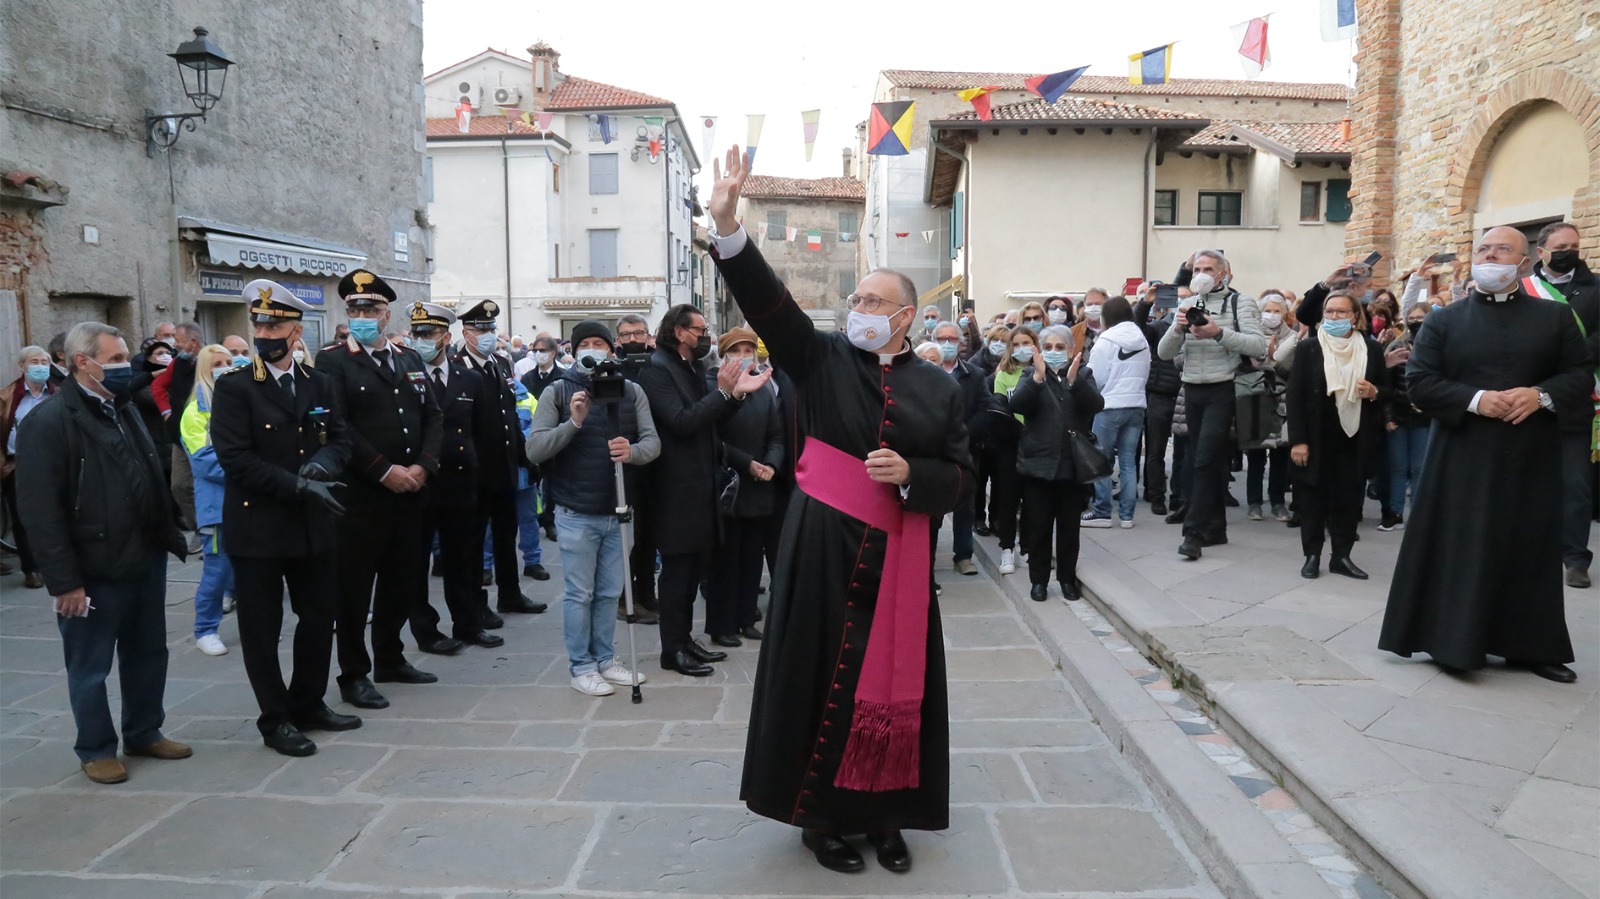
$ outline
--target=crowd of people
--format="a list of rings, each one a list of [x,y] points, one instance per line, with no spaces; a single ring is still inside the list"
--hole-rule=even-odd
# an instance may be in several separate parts
[[[866,832],[886,868],[910,868],[901,828],[938,829],[948,824],[948,743],[933,555],[948,525],[956,574],[975,576],[974,537],[996,537],[1002,576],[1025,568],[1032,600],[1078,600],[1080,528],[1134,528],[1142,511],[1182,528],[1181,559],[1228,542],[1229,508],[1300,530],[1302,576],[1330,573],[1366,580],[1352,556],[1366,498],[1380,502],[1379,530],[1406,529],[1381,647],[1404,655],[1423,650],[1449,669],[1475,669],[1494,653],[1558,682],[1573,680],[1556,563],[1571,587],[1589,587],[1588,529],[1594,510],[1597,289],[1571,225],[1552,225],[1532,244],[1512,228],[1487,231],[1466,268],[1430,258],[1403,276],[1400,297],[1373,283],[1370,262],[1347,262],[1299,295],[1285,286],[1250,292],[1222,250],[1196,250],[1169,281],[1032,301],[981,322],[971,302],[947,317],[897,272],[875,271],[856,287],[844,333],[819,333],[747,239],[734,214],[744,163],[732,152],[711,201],[716,262],[749,324],[714,334],[695,306],[672,306],[654,329],[641,315],[577,323],[567,337],[501,335],[492,299],[458,311],[428,302],[403,304],[378,274],[354,270],[338,286],[349,321],[320,349],[304,345],[305,302],[269,279],[245,285],[253,339],[162,321],[133,354],[117,329],[91,321],[17,355],[19,375],[0,395],[5,503],[26,585],[55,598],[83,769],[97,783],[127,779],[116,751],[176,760],[191,749],[164,736],[166,555],[202,559],[194,606],[194,644],[209,656],[229,653],[219,626],[232,611],[265,745],[292,757],[317,751],[308,733],[362,725],[324,702],[335,660],[340,697],[357,710],[389,706],[378,684],[438,681],[407,658],[403,631],[422,654],[501,647],[504,615],[544,613],[520,579],[548,580],[543,542],[560,549],[562,630],[573,690],[602,697],[646,679],[618,658],[617,621],[658,626],[661,669],[702,678],[745,641],[763,641],[742,795],[756,812],[802,827],[804,843],[827,868],[859,871],[862,860],[843,835]],[[1509,549],[1443,572],[1433,563],[1462,542]],[[278,662],[285,594],[296,616],[288,681]],[[124,688],[120,739],[104,688],[115,656]],[[440,578],[449,631],[428,596],[429,573]],[[692,628],[698,598],[705,598],[703,636]]]

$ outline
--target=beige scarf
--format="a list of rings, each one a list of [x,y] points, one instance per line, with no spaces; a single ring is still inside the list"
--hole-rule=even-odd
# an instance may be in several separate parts
[[[1354,437],[1359,427],[1362,401],[1358,385],[1364,376],[1367,365],[1367,347],[1363,334],[1353,330],[1344,338],[1334,338],[1319,326],[1317,333],[1324,357],[1323,364],[1328,394],[1334,397],[1341,426],[1347,436]]]

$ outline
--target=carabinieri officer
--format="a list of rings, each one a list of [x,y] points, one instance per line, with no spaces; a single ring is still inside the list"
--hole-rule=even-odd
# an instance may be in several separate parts
[[[317,750],[305,730],[350,730],[362,724],[358,717],[335,713],[324,704],[338,601],[334,519],[344,511],[330,490],[345,470],[352,449],[339,400],[327,375],[293,361],[288,347],[301,337],[307,305],[277,283],[260,278],[244,287],[254,328],[256,356],[251,366],[232,369],[217,378],[212,402],[211,439],[225,476],[222,536],[236,574],[235,598],[245,670],[261,711],[257,724],[267,746],[287,756],[308,756]],[[278,656],[285,584],[298,622],[293,637],[293,679],[285,686]]]

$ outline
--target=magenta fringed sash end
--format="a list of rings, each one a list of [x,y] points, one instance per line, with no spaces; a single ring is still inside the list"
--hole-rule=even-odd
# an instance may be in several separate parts
[[[920,760],[920,702],[883,703],[858,700],[855,706],[850,735],[834,785],[844,789],[873,792],[916,788],[919,784]]]

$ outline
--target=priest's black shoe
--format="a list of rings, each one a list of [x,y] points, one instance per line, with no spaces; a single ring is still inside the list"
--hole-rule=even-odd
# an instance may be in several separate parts
[[[540,564],[533,564],[525,565],[523,572],[523,576],[542,581],[549,580],[551,576],[547,570]]]
[[[711,637],[711,640],[715,645],[732,648],[739,647],[743,645],[742,641],[739,637],[731,635],[720,635]]]
[[[819,864],[828,869],[843,873],[855,873],[864,869],[865,863],[858,851],[849,843],[839,836],[808,829],[802,830],[802,841],[804,846],[813,852]]]
[[[494,611],[486,610],[482,614],[482,625],[485,630],[496,630],[504,627],[504,619]]]
[[[1178,549],[1178,553],[1186,559],[1191,561],[1199,559],[1202,554],[1202,547],[1201,543],[1197,538],[1191,537],[1185,537]]]
[[[347,681],[341,680],[339,684],[342,701],[358,708],[369,709],[381,709],[389,707],[389,701],[376,689],[371,680],[363,676]]]
[[[661,662],[663,669],[676,672],[693,677],[703,677],[711,675],[716,670],[710,665],[702,662],[690,655],[687,651],[680,650],[675,652],[663,654]]]
[[[1522,668],[1540,677],[1554,682],[1566,684],[1573,683],[1578,679],[1576,673],[1566,665],[1553,663],[1539,663],[1507,660],[1507,665],[1511,667]]]
[[[1048,588],[1047,584],[1033,584],[1030,588],[1030,600],[1037,602],[1045,602],[1048,598]]]
[[[907,846],[899,829],[879,834],[868,833],[867,838],[876,851],[878,862],[887,870],[897,873],[905,873],[911,869],[911,857]]]
[[[464,632],[458,639],[465,644],[469,644],[485,648],[497,648],[505,644],[504,638],[498,635],[488,633],[487,631],[480,630],[473,632]]]
[[[496,610],[501,613],[537,614],[547,611],[547,604],[534,601],[519,592],[515,598],[502,599],[497,602]]]
[[[449,637],[440,634],[424,639],[418,639],[418,649],[427,653],[439,655],[454,655],[458,653],[464,648],[465,644],[462,640]]]
[[[1187,514],[1187,510],[1186,506],[1179,505],[1173,507],[1172,511],[1164,519],[1165,523],[1172,524],[1180,524],[1185,521]]]
[[[761,630],[752,625],[747,627],[741,628],[740,633],[743,638],[748,640],[759,641],[763,639],[764,635]]]
[[[403,659],[398,665],[374,668],[373,679],[377,682],[418,684],[429,684],[436,683],[438,679],[436,675],[419,670]]]
[[[1151,501],[1151,514],[1158,516],[1164,516],[1168,514],[1168,508],[1166,504],[1163,500],[1158,499]]]
[[[1228,542],[1226,535],[1208,537],[1201,541],[1202,547],[1208,547],[1222,545],[1226,545]]]
[[[1303,578],[1310,579],[1317,579],[1320,575],[1320,556],[1316,555],[1307,555],[1301,569],[1300,573]]]
[[[1081,594],[1078,586],[1075,581],[1064,581],[1059,583],[1064,600],[1069,602],[1073,601],[1077,601],[1081,599]]]
[[[1353,563],[1348,556],[1330,558],[1329,569],[1330,573],[1342,575],[1356,580],[1367,580],[1369,575]]]
[[[695,640],[690,640],[683,650],[697,660],[704,663],[720,662],[727,659],[727,653],[708,649]]]
[[[302,757],[313,755],[317,750],[316,744],[290,722],[282,722],[263,736],[263,741],[266,746],[285,756]]]
[[[359,717],[335,712],[323,704],[318,710],[292,716],[292,725],[302,732],[315,730],[332,731],[343,731],[357,729],[363,725]]]

